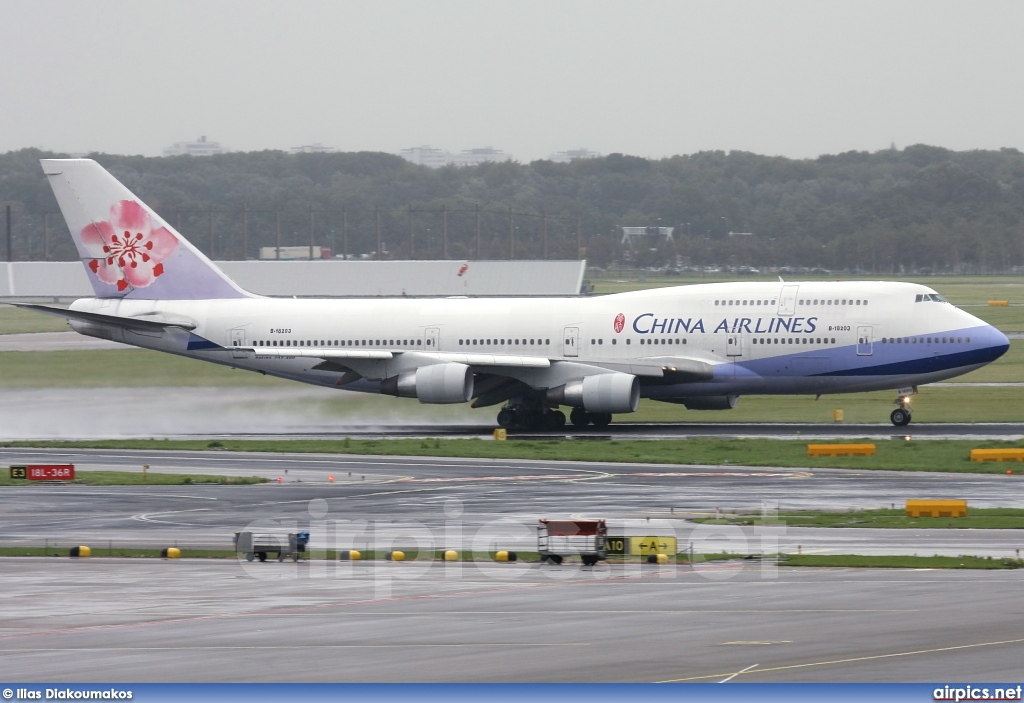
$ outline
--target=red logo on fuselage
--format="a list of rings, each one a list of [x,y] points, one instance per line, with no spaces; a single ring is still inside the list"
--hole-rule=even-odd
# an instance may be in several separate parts
[[[614,318],[613,328],[616,333],[621,333],[624,327],[625,323],[625,318],[624,314],[620,313]]]

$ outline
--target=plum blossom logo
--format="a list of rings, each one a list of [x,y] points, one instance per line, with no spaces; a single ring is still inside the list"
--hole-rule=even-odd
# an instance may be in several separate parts
[[[118,291],[125,291],[129,285],[137,288],[149,286],[156,278],[164,273],[163,263],[174,251],[178,243],[174,235],[165,227],[156,223],[139,203],[123,199],[111,207],[109,220],[88,225],[81,232],[82,243],[95,256],[87,265],[102,282],[116,286]]]
[[[625,323],[625,318],[624,314],[620,313],[615,317],[613,324],[614,331],[617,333],[621,333],[624,327]]]

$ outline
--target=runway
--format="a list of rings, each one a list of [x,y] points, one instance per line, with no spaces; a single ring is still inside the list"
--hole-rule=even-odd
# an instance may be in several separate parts
[[[341,391],[330,391],[296,384],[282,387],[6,389],[0,411],[0,440],[84,440],[138,438],[196,439],[269,439],[420,438],[427,437],[492,439],[494,428],[490,416],[463,406],[430,406],[403,399],[379,398]],[[798,439],[858,438],[977,439],[1019,440],[1024,437],[1024,423],[914,423],[901,429],[888,424],[733,422],[637,423],[622,419],[603,429],[576,430],[570,426],[558,432],[543,433],[512,431],[510,438],[548,437],[640,439],[646,440],[703,437]]]
[[[6,546],[45,543],[60,555],[72,544],[91,544],[99,558],[0,558],[4,584],[0,622],[0,678],[48,681],[843,681],[1015,680],[1024,648],[1019,597],[1024,572],[780,569],[772,558],[658,566],[634,562],[585,568],[572,559],[561,566],[483,562],[249,562],[242,560],[103,559],[106,545],[230,547],[233,532],[246,528],[313,532],[312,548],[534,550],[538,517],[604,516],[614,531],[636,535],[675,535],[682,549],[768,555],[783,552],[1013,555],[1024,539],[1012,530],[888,530],[727,527],[701,526],[685,518],[722,510],[877,507],[912,496],[967,497],[974,506],[1024,504],[1017,480],[1005,476],[422,458],[211,452],[1,449],[0,464],[71,462],[78,468],[187,472],[197,477],[197,485],[102,487],[34,484],[0,490],[0,533]],[[263,475],[283,482],[250,486],[201,485],[203,474]]]
[[[26,486],[0,492],[4,544],[81,543],[230,548],[233,533],[253,523],[311,530],[314,547],[330,549],[394,548],[413,543],[431,549],[478,547],[535,550],[535,529],[539,518],[575,516],[604,518],[626,535],[669,534],[700,552],[771,553],[775,552],[1011,556],[1024,546],[1024,535],[1012,530],[868,530],[856,528],[819,529],[778,526],[769,530],[747,526],[715,527],[689,522],[688,516],[808,509],[842,510],[899,506],[908,498],[966,498],[973,507],[1024,507],[1019,476],[703,466],[357,456],[316,454],[0,449],[0,465],[31,463],[73,463],[78,470],[148,470],[191,474],[256,475],[283,482],[250,486],[197,485],[140,487]]]
[[[773,572],[734,563],[704,571],[671,565],[564,569],[515,564],[453,569],[384,562],[357,565],[342,577],[307,563],[239,565],[228,561],[89,560],[3,559],[5,616],[0,624],[0,677],[9,680],[96,682],[164,681],[663,682],[792,682],[1019,681],[1024,638],[1019,626],[1024,610],[1019,598],[1024,572],[780,569]]]

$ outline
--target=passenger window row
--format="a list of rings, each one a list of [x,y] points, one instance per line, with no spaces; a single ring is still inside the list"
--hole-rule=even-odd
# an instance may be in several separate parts
[[[399,346],[411,347],[422,346],[422,340],[333,340],[277,340],[259,340],[254,342],[254,346],[267,347],[317,347],[321,348],[336,347],[376,347]]]
[[[820,299],[799,299],[799,305],[827,306],[837,305],[868,305],[868,300],[854,300],[838,299],[832,300]]]
[[[648,339],[640,338],[640,345],[646,344],[650,345],[665,344],[680,344],[684,345],[688,343],[686,338],[652,338]]]
[[[511,339],[495,339],[459,339],[458,344],[461,346],[505,346],[509,345],[514,346],[521,346],[550,345],[550,339],[533,338]]]
[[[799,299],[798,304],[803,305],[824,306],[855,305],[859,306],[868,304],[868,300],[826,299]],[[756,306],[769,305],[773,306],[777,303],[775,299],[770,300],[764,299],[743,299],[741,300],[715,300],[714,305],[719,306]],[[941,295],[925,296],[930,299],[940,299]],[[918,296],[919,299],[923,296]]]
[[[775,344],[824,344],[836,344],[836,338],[760,338],[756,337],[751,339],[754,344],[768,345]]]
[[[897,344],[906,343],[921,344],[944,343],[970,343],[970,337],[920,337],[922,338],[914,337],[910,338],[883,338],[881,343]]]
[[[776,303],[776,299],[767,300],[769,299],[743,300],[715,300],[714,303],[717,306],[734,306],[732,305],[755,306],[770,305],[774,306]]]

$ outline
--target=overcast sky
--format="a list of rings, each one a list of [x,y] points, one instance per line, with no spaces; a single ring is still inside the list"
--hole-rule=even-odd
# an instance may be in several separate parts
[[[62,151],[158,154],[171,143],[204,135],[234,150],[282,149],[317,142],[344,150],[396,151],[425,144],[454,151],[492,145],[525,162],[573,147],[657,157],[722,148],[796,157],[926,143],[958,150],[1024,146],[1024,2],[999,0],[979,2],[909,1],[712,2],[482,1],[351,2],[346,0],[161,2],[0,0],[0,152],[33,146]]]

